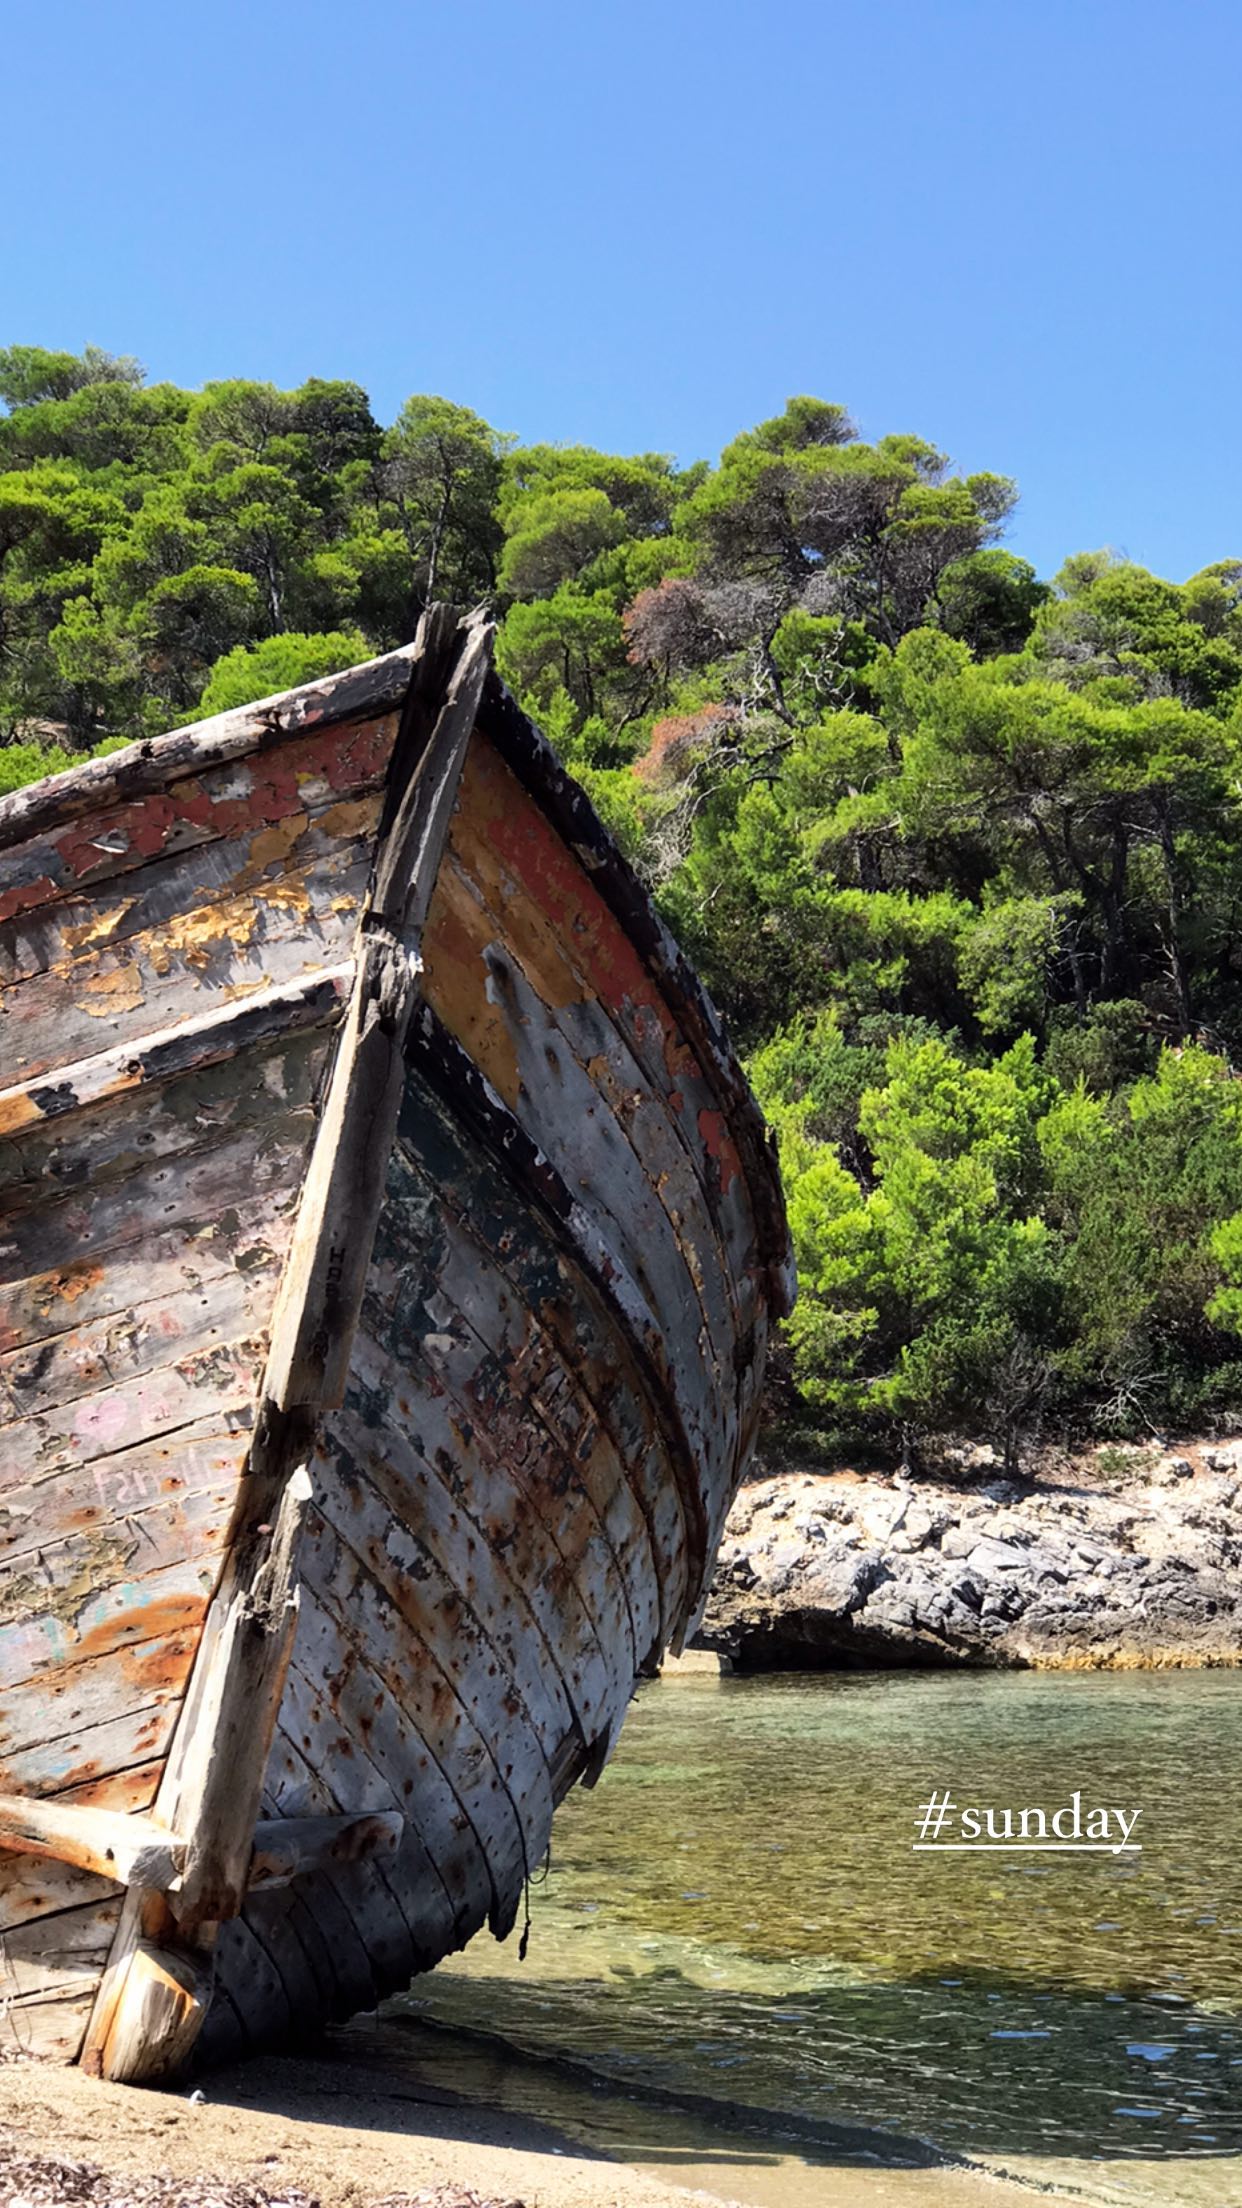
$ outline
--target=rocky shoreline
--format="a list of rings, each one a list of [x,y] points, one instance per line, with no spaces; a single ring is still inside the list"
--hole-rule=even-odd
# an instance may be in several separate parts
[[[1080,1456],[1048,1456],[1021,1481],[1003,1478],[989,1451],[957,1451],[929,1478],[841,1469],[823,1473],[759,1466],[730,1513],[706,1616],[696,1642],[741,1670],[900,1665],[952,1665],[1117,1668],[1242,1663],[1242,1438],[1156,1448],[1106,1445]]]

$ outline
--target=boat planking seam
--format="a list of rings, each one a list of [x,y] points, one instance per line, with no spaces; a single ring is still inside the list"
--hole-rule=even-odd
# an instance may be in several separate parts
[[[410,1030],[409,1062],[443,1100],[452,1095],[458,1114],[556,1230],[573,1261],[616,1316],[636,1362],[656,1397],[684,1510],[695,1585],[706,1570],[706,1526],[702,1502],[694,1476],[695,1454],[686,1430],[673,1375],[645,1301],[576,1199],[553,1163],[508,1110],[495,1090],[426,1004]]]
[[[142,1086],[159,1083],[231,1057],[261,1042],[336,1018],[353,977],[352,959],[262,990],[239,1002],[213,1006],[199,1015],[143,1037],[140,1045],[122,1044],[58,1070],[54,1082],[42,1075],[0,1092],[0,1134],[7,1135],[28,1124],[55,1119]]]

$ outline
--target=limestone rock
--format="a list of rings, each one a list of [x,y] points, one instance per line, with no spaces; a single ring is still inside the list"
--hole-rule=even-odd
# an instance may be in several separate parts
[[[977,1452],[934,1482],[840,1470],[822,1475],[767,1473],[745,1488],[728,1522],[700,1640],[745,1668],[936,1663],[1090,1665],[1242,1661],[1242,1440],[1156,1456],[1150,1447],[1112,1451],[1098,1470],[1092,1455],[1024,1487],[992,1475],[992,1463]]]

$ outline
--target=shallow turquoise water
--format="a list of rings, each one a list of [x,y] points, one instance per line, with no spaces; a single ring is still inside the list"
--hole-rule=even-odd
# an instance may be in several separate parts
[[[1166,2163],[1172,2200],[1178,2163],[1242,2152],[1242,1678],[1221,1672],[1108,1675],[850,1675],[667,1679],[640,1693],[616,1757],[593,1796],[575,1795],[560,1813],[551,1873],[535,1891],[529,1958],[485,1940],[414,1988],[407,2005],[422,2018],[491,2031],[528,2050],[573,2056],[601,2076],[640,2090],[694,2094],[810,2135],[845,2122],[879,2127],[992,2160],[1085,2158]],[[912,1854],[915,1810],[938,1787],[962,1803],[1056,1809],[1078,1788],[1085,1802],[1139,1809],[1140,1856]]]

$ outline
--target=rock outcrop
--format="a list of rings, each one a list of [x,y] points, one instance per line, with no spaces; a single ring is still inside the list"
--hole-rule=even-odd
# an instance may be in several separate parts
[[[730,1516],[698,1645],[714,1649],[740,1669],[936,1664],[1093,1667],[1242,1661],[1242,1441],[1189,1446],[1175,1453],[1113,1447],[1044,1467],[1031,1481],[1009,1482],[979,1461],[933,1480],[846,1471],[762,1473],[742,1490]]]

